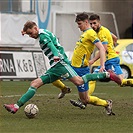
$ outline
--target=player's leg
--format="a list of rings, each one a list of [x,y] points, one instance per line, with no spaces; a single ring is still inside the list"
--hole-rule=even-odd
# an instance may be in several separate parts
[[[55,80],[57,81],[52,82],[53,85],[61,90],[66,89],[67,88],[64,83],[59,80]]]
[[[122,82],[121,87],[125,86],[129,86],[133,87],[133,79],[123,79]]]
[[[89,81],[88,86],[89,86],[88,95],[91,96],[95,90],[96,85],[96,81]]]
[[[70,100],[70,103],[73,105],[82,109],[86,109],[85,108],[87,104],[91,104],[97,106],[101,106],[105,107],[107,115],[114,115],[114,113],[112,111],[112,100],[107,100],[101,99],[95,96],[88,96],[88,90],[87,92],[85,87],[89,86],[87,84],[85,85],[80,86],[82,87],[78,86],[78,88],[80,100],[76,101],[77,100]]]
[[[93,105],[106,107],[108,105],[107,101],[99,98],[95,96],[88,96],[88,84],[84,84],[83,86],[82,84],[82,89],[79,85],[78,87],[79,95],[80,99],[82,102],[83,103],[86,105],[87,104],[92,104]]]
[[[25,94],[23,94],[17,102],[16,104],[11,104],[7,105],[9,104],[4,104],[4,106],[6,109],[8,111],[12,113],[16,113],[21,106],[22,106],[34,96],[38,88],[47,83],[50,83],[58,79],[58,76],[56,76],[52,73],[52,69],[54,68],[52,68],[48,70],[45,74],[38,78],[32,81],[29,88]]]
[[[124,79],[123,73],[119,63],[120,61],[120,59],[118,58],[115,58],[111,59],[107,61],[106,60],[105,67],[108,71],[108,69],[112,69],[119,77],[121,81],[121,87],[126,86],[133,86],[133,79]]]
[[[105,107],[106,111],[106,114],[109,115],[115,115],[112,110],[112,100],[107,100],[101,99],[95,96],[90,96],[89,104],[92,104],[97,106],[101,106]]]
[[[36,78],[38,79],[33,80],[31,83],[29,88],[25,94],[23,94],[21,98],[17,101],[17,104],[20,108],[22,106],[34,96],[38,88],[42,86],[43,84],[42,79],[40,78]],[[48,77],[48,76],[47,75],[47,77]]]
[[[26,93],[22,95],[20,99],[18,100],[16,104],[11,104],[7,105],[9,104],[4,104],[4,106],[6,109],[8,111],[14,114],[15,113],[16,113],[21,106],[22,106],[34,96],[37,90],[37,88],[38,88],[43,85],[43,83],[41,79],[42,78],[38,78],[36,79],[33,81],[32,81],[30,86]]]
[[[106,107],[108,104],[106,100],[103,100],[95,96],[88,96],[88,92],[90,88],[88,87],[91,87],[87,85],[89,84],[87,83],[84,84],[80,86],[77,86],[79,94],[79,97],[82,103],[86,105],[89,104],[100,106],[102,106]]]
[[[88,87],[89,85],[88,95],[91,96],[95,89],[96,85],[96,81],[89,81]],[[98,73],[100,69],[100,66],[98,66],[94,71],[93,73]]]
[[[62,82],[59,80],[57,80],[52,83],[52,84],[61,90],[61,91],[58,96],[58,99],[60,99],[64,97],[66,93],[71,93],[71,89],[68,87]]]
[[[77,107],[80,107],[81,109],[85,109],[85,106],[88,104],[90,104],[98,106],[102,106],[106,108],[107,110],[108,108],[108,114],[111,114],[112,112],[112,106],[110,106],[112,103],[110,103],[107,101],[99,98],[95,96],[89,96],[88,93],[89,90],[87,89],[90,89],[90,86],[88,86],[88,83],[84,83],[86,84],[83,84],[79,86],[77,86],[78,92],[79,92],[79,96],[80,100],[76,101],[74,100],[70,100],[71,104]],[[89,73],[90,71],[90,69],[88,67],[84,68],[77,68],[73,67],[73,68],[77,73],[80,77],[81,76]],[[109,108],[109,106],[110,107],[110,111]]]

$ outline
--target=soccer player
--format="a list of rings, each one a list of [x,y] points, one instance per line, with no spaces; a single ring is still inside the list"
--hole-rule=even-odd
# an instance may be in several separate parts
[[[119,56],[114,49],[114,42],[116,43],[117,38],[116,37],[116,36],[109,31],[106,27],[102,26],[100,20],[100,16],[96,14],[92,14],[89,18],[89,21],[92,28],[97,32],[98,36],[102,43],[106,51],[106,56],[105,69],[107,70],[111,69],[118,75],[121,80],[121,86],[133,86],[133,79],[124,79],[124,78],[121,67],[120,66],[120,61]],[[94,63],[99,57],[99,52],[93,59],[89,61],[90,65]]]
[[[96,47],[99,49],[100,59],[100,65],[101,67],[99,71],[104,71],[105,51],[104,53],[105,50],[97,35],[97,34],[91,27],[88,20],[89,19],[87,14],[85,13],[81,13],[76,16],[76,20],[74,21],[78,24],[78,28],[83,32],[80,37],[76,44],[76,47],[75,47],[71,62],[71,64],[73,68],[77,73],[80,76],[82,76],[88,73],[90,73],[89,62],[90,59],[95,47]],[[88,94],[90,87],[87,82],[84,84],[80,86],[77,86],[79,94],[80,100],[81,101],[70,100],[71,103],[75,106],[77,106],[81,108],[85,108],[85,106],[83,105],[91,104],[99,106],[102,106],[106,108],[108,104],[112,109],[112,100],[104,100],[99,98],[95,96],[89,96]],[[110,115],[114,114],[113,113],[112,110],[108,111],[107,109],[107,114]]]
[[[22,106],[34,96],[37,90],[38,89],[43,85],[54,82],[55,81],[61,78],[66,78],[68,79],[76,85],[78,86],[83,84],[91,80],[103,79],[104,78],[109,78],[115,81],[116,83],[120,84],[120,80],[119,80],[118,76],[111,72],[106,72],[95,74],[87,74],[81,77],[76,73],[70,65],[69,63],[70,63],[65,53],[63,48],[58,41],[57,37],[51,32],[45,29],[39,29],[35,22],[31,21],[27,21],[24,25],[22,32],[22,35],[26,35],[25,34],[29,35],[29,37],[36,39],[39,41],[39,44],[44,54],[48,57],[51,68],[47,70],[45,74],[44,74],[31,82],[30,86],[26,93],[21,96],[15,104],[4,104],[5,109],[13,114],[17,112],[20,107]],[[111,108],[108,102],[106,106],[106,107],[109,112],[110,112]]]
[[[117,38],[116,36],[109,31],[106,27],[102,26],[101,27],[100,18],[97,14],[94,14],[89,17],[89,22],[91,26],[96,32],[106,51],[106,56],[105,69],[108,70],[113,70],[119,77],[121,81],[121,86],[133,86],[133,79],[125,79],[123,78],[123,74],[119,63],[120,61],[120,60],[117,53],[115,52],[114,47],[114,43],[112,42],[116,42]],[[96,81],[90,81],[90,86],[91,86],[88,92],[89,97],[93,92],[95,88]],[[94,58],[89,61],[89,65],[93,64],[94,62],[100,58],[100,52],[98,52],[98,53]],[[81,107],[77,105],[81,104],[80,101],[73,101],[72,104],[79,107]],[[95,71],[94,73],[99,72],[100,67],[98,67]]]

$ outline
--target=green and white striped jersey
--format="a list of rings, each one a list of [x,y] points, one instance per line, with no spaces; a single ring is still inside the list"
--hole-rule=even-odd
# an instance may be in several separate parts
[[[48,57],[50,65],[53,66],[57,63],[59,62],[54,62],[54,58],[52,57],[57,56],[61,59],[59,60],[63,60],[68,63],[69,63],[69,61],[65,53],[63,48],[60,44],[56,36],[51,32],[45,29],[39,29],[39,43],[41,48],[46,56]]]

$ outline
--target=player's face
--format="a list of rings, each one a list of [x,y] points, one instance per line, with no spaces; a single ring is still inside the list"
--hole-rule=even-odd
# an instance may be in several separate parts
[[[100,22],[97,20],[91,20],[89,21],[91,28],[92,26],[93,30],[97,31],[98,30],[100,26]]]
[[[36,39],[38,38],[38,32],[39,32],[37,27],[35,25],[34,27],[30,29],[31,28],[27,29],[26,34],[30,36],[29,37]]]
[[[77,24],[78,24],[78,28],[82,31],[86,30],[86,21],[78,21]]]

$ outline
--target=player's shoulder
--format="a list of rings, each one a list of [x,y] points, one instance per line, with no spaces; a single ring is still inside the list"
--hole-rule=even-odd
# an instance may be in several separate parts
[[[107,27],[101,26],[100,29],[101,32],[110,32],[110,31]]]
[[[87,30],[87,35],[93,36],[91,35],[97,35],[97,33],[91,28]]]
[[[44,35],[48,35],[52,33],[48,30],[46,29],[39,29],[39,34],[43,35],[42,34]]]
[[[91,28],[90,28],[86,31],[89,32],[96,32]]]
[[[39,29],[39,35],[40,39],[47,38],[50,36],[51,32],[45,29]]]

